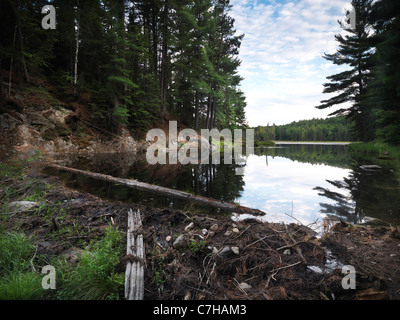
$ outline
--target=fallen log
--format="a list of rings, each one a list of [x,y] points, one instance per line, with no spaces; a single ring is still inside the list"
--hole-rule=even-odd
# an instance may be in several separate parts
[[[89,177],[123,185],[145,191],[153,192],[159,194],[177,198],[202,204],[208,206],[225,210],[231,212],[242,214],[248,214],[260,216],[265,215],[265,212],[260,210],[247,207],[206,197],[185,192],[168,188],[150,184],[132,179],[127,179],[115,177],[109,175],[91,172],[78,169],[52,164],[49,167],[82,175]]]
[[[125,296],[126,300],[143,300],[144,292],[144,251],[143,236],[140,231],[142,224],[139,211],[133,212],[131,208],[128,213],[127,247],[126,257],[125,288]]]

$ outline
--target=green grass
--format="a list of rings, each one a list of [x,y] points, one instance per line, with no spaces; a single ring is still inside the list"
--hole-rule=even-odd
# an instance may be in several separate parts
[[[254,141],[255,146],[258,147],[271,147],[275,146],[275,142],[271,141]]]
[[[60,264],[59,269],[61,272],[61,289],[59,293],[59,298],[64,299],[90,300],[111,299],[119,299],[124,285],[124,275],[116,273],[116,268],[119,262],[119,258],[122,253],[122,236],[117,228],[109,227],[106,231],[105,236],[97,242],[90,245],[80,257],[76,266],[72,266],[65,264]]]
[[[34,239],[31,237],[27,237],[23,234],[15,232],[7,232],[1,229],[0,234],[0,300],[27,300],[38,299],[43,295],[44,291],[41,285],[41,275],[33,270],[30,265],[35,255],[35,250]]]
[[[9,273],[16,272],[21,272],[29,269],[29,264],[30,260],[33,256],[35,251],[35,247],[33,243],[33,238],[28,238],[23,234],[15,232],[0,231],[0,275],[4,276]]]

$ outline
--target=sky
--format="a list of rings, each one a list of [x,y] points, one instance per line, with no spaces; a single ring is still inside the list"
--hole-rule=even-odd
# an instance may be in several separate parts
[[[241,90],[245,93],[247,105],[246,116],[250,126],[273,124],[285,124],[295,121],[316,118],[324,118],[341,106],[320,110],[315,108],[321,100],[325,100],[333,95],[323,94],[323,83],[329,82],[326,77],[344,70],[343,66],[339,67],[321,57],[325,53],[335,53],[338,44],[335,40],[334,35],[342,31],[337,21],[345,19],[345,9],[350,7],[349,1],[339,0],[231,0],[232,9],[229,15],[235,19],[235,28],[238,34],[245,34],[240,49],[239,58],[242,62],[238,72],[244,79],[241,84]]]

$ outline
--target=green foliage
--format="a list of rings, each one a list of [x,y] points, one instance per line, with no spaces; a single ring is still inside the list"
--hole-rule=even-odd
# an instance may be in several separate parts
[[[27,238],[24,234],[13,232],[6,232],[0,229],[0,300],[28,300],[40,298],[43,293],[43,290],[41,284],[41,276],[37,273],[31,270],[30,263],[35,254],[35,248],[32,238]]]
[[[76,266],[71,266],[67,265],[61,266],[61,290],[60,297],[64,299],[82,299],[86,300],[113,299],[119,299],[121,289],[124,283],[123,275],[116,272],[116,267],[119,262],[119,258],[122,253],[122,237],[117,228],[109,227],[106,231],[104,237],[97,242],[92,244],[83,254],[79,259]]]
[[[196,256],[196,255],[200,255],[205,252],[204,251],[206,247],[205,242],[204,240],[197,241],[193,239],[191,239],[191,240],[187,242],[187,246],[188,246],[191,253]]]
[[[38,273],[32,272],[21,273],[17,272],[13,272],[8,274],[1,280],[0,285],[0,300],[29,300],[40,299],[44,291],[41,284],[42,278]]]
[[[351,122],[344,117],[331,117],[326,119],[317,119],[296,121],[286,125],[259,126],[255,128],[255,134],[254,136],[256,144],[261,144],[265,141],[275,140],[286,141],[352,141],[351,132]]]
[[[32,242],[32,238],[26,238],[22,233],[0,231],[0,275],[4,276],[9,273],[16,272],[21,272],[26,271],[29,267],[30,260],[34,254],[35,250],[35,247]]]

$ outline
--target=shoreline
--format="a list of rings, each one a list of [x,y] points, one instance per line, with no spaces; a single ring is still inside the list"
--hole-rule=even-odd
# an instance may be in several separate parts
[[[294,223],[287,224],[262,222],[251,219],[235,222],[229,217],[210,215],[199,215],[194,212],[163,209],[116,201],[108,201],[80,191],[67,188],[59,177],[49,176],[41,173],[42,161],[38,159],[23,164],[24,177],[0,177],[1,190],[8,186],[24,193],[25,198],[36,200],[40,206],[30,211],[0,216],[5,230],[21,232],[29,236],[35,236],[36,255],[54,259],[71,255],[71,251],[83,252],[90,241],[102,238],[107,227],[117,228],[122,235],[126,236],[128,208],[139,209],[142,215],[144,239],[146,250],[145,287],[145,300],[191,299],[196,300],[208,299],[215,300],[250,299],[311,300],[400,299],[400,277],[396,267],[400,263],[398,229],[390,226],[359,226],[341,223],[325,226],[327,231],[321,238],[317,238],[311,229]],[[357,275],[357,286],[355,290],[344,290],[340,284],[343,277],[340,269],[328,270],[326,266],[327,261],[332,258],[331,254],[342,264],[354,265]],[[28,182],[37,186],[43,193],[40,199],[34,199],[36,191],[25,186]],[[7,198],[1,192],[2,209],[6,201],[22,200],[21,195]],[[115,270],[121,275],[124,271],[124,254]],[[179,249],[172,244],[183,234],[184,244]],[[48,299],[57,299],[57,291],[50,296],[41,297]],[[47,215],[49,208],[54,208],[52,219]],[[79,254],[73,254],[73,260],[79,261]],[[40,265],[36,265],[36,269],[40,270]],[[125,239],[121,245],[125,247]]]

